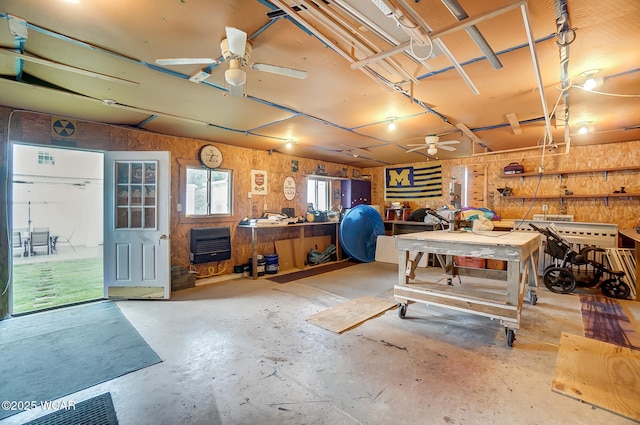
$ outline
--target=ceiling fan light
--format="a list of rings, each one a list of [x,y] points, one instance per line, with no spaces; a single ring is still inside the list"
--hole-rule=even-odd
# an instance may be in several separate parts
[[[428,154],[431,155],[435,155],[438,151],[436,147],[434,146],[430,146],[427,151]]]
[[[225,71],[225,80],[230,84],[234,86],[240,86],[246,84],[246,72],[239,68],[230,68]]]
[[[587,90],[592,90],[596,88],[597,84],[597,82],[595,78],[590,78],[586,80],[583,86],[584,89]]]

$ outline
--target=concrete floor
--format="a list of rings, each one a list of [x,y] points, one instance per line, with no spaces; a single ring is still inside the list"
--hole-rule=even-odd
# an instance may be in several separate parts
[[[404,321],[392,310],[340,335],[306,322],[305,317],[362,295],[390,296],[398,272],[394,264],[368,263],[285,284],[243,278],[176,292],[171,301],[124,301],[117,304],[163,362],[63,398],[77,402],[110,390],[121,425],[155,424],[448,424],[626,424],[635,422],[551,391],[551,386],[561,332],[584,335],[578,296],[554,294],[540,287],[537,306],[523,305],[522,325],[513,348],[506,348],[502,325],[485,318],[417,304],[410,305]],[[1,425],[19,424],[38,415],[28,412],[0,421]],[[624,302],[636,321],[640,318],[640,303]]]

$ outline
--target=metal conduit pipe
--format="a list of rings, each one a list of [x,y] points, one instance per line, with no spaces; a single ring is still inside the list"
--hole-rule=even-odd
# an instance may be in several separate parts
[[[484,37],[474,24],[469,27],[465,28],[465,30],[474,41],[476,44],[482,51],[487,59],[496,70],[504,67]],[[458,2],[457,0],[442,0],[443,3],[452,14],[460,21],[461,21],[469,17],[466,12]]]

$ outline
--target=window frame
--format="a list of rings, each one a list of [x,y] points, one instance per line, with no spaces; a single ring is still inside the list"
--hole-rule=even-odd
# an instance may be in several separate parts
[[[234,170],[226,168],[209,169],[203,166],[199,161],[187,160],[178,159],[179,169],[179,198],[180,208],[178,208],[179,219],[179,223],[197,223],[211,220],[221,218],[227,219],[233,216],[234,212]],[[200,215],[187,215],[186,207],[187,203],[187,169],[200,169],[208,171],[220,171],[227,172],[229,176],[229,187],[228,191],[229,201],[229,212]],[[207,192],[210,193],[209,178]]]

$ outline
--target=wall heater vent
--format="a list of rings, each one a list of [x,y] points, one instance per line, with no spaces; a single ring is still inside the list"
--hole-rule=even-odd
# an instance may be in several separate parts
[[[214,227],[212,228],[192,228],[190,235],[190,261],[194,264],[226,260],[231,258],[230,231],[229,227]]]

